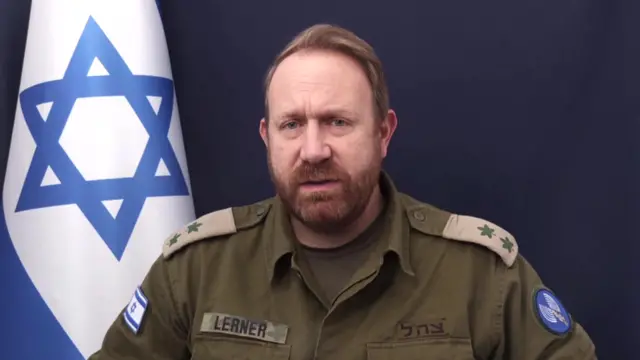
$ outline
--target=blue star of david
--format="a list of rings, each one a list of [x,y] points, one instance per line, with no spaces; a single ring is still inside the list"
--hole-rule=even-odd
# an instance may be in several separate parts
[[[189,195],[189,191],[176,156],[168,139],[168,135],[173,107],[173,82],[169,79],[151,76],[134,75],[113,45],[95,21],[90,18],[83,32],[64,75],[63,79],[38,84],[23,91],[20,95],[20,101],[25,120],[37,146],[18,201],[16,211],[22,211],[71,204],[76,204],[107,245],[115,257],[120,260],[145,202],[148,197]],[[60,138],[76,99],[99,96],[125,96],[150,137],[133,178],[124,178],[86,181],[59,143]],[[109,74],[108,76],[86,76],[95,58],[99,59]],[[123,199],[120,210],[115,218],[106,209],[102,201]],[[41,186],[42,180],[49,165],[58,177],[60,184]],[[36,106],[48,102],[54,102],[45,122]],[[157,96],[163,98],[157,115],[145,96]],[[162,159],[171,175],[165,176],[156,176],[156,171]]]

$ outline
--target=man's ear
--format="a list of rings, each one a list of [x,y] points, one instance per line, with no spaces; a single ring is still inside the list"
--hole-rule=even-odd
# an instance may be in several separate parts
[[[383,159],[387,155],[388,147],[392,137],[397,127],[398,121],[396,114],[391,108],[388,112],[386,117],[381,121],[380,128],[380,136],[382,155]]]
[[[259,128],[259,132],[262,139],[266,147],[268,148],[268,124],[264,117],[260,121]]]

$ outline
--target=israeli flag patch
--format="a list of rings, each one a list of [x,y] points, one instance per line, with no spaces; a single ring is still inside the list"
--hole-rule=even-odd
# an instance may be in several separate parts
[[[148,299],[144,295],[140,287],[138,287],[135,292],[132,298],[123,314],[124,320],[125,322],[134,333],[137,334],[140,328],[140,325],[142,321],[147,308],[148,303]]]

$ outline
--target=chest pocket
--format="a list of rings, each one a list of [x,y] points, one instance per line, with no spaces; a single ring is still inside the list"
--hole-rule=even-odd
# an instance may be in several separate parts
[[[198,336],[194,339],[191,360],[288,360],[290,356],[290,345],[275,344],[262,342],[255,340],[228,337]]]
[[[470,339],[447,338],[449,339],[433,339],[417,340],[408,342],[374,343],[367,344],[367,359],[370,360],[468,360],[474,360],[473,350]]]

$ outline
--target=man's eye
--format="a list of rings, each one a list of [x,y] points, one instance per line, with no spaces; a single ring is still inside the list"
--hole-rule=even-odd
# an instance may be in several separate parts
[[[284,129],[288,129],[292,130],[297,128],[299,125],[298,123],[294,121],[292,121],[285,123],[283,126]]]
[[[333,125],[341,127],[347,125],[346,121],[342,119],[333,119],[332,122]]]

